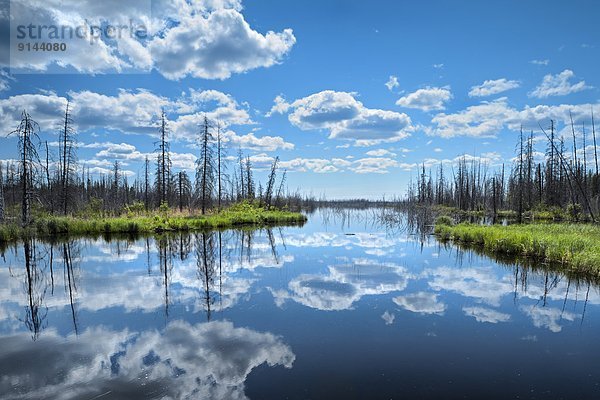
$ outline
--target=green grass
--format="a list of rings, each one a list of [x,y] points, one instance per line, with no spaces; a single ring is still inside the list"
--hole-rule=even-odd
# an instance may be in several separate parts
[[[600,226],[588,224],[545,224],[541,223],[503,226],[497,225],[488,226],[484,225],[462,224],[453,226],[445,223],[435,225],[435,233],[441,241],[449,240],[482,247],[485,251],[500,255],[510,255],[529,258],[540,262],[558,264],[572,272],[582,273],[600,277]]]
[[[581,215],[575,216],[570,214],[568,210],[557,207],[549,208],[537,208],[533,210],[528,210],[523,213],[523,219],[530,222],[539,221],[547,222],[554,221],[556,222],[565,221],[577,222],[585,220],[585,216]],[[492,215],[491,210],[461,210],[455,207],[440,205],[430,206],[434,212],[439,215],[444,215],[459,219],[472,218],[479,218]],[[498,210],[496,216],[501,219],[505,218],[511,220],[516,220],[518,216],[517,212],[513,210]]]
[[[260,226],[280,224],[303,224],[306,220],[304,214],[278,210],[267,210],[248,204],[237,204],[218,213],[206,215],[169,215],[164,213],[160,214],[103,218],[48,217],[38,218],[28,227],[24,228],[11,224],[0,225],[0,242],[11,242],[26,237],[46,238],[61,235],[71,235],[76,236],[110,234],[128,234],[157,233],[171,231],[189,231],[247,226]]]

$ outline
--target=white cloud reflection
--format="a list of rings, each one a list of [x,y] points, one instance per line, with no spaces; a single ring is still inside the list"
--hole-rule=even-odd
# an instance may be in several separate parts
[[[355,259],[352,264],[345,265],[329,266],[327,274],[303,274],[291,280],[288,285],[288,290],[271,290],[277,304],[281,306],[286,300],[290,299],[300,304],[316,309],[329,311],[350,309],[354,303],[367,295],[380,295],[405,290],[410,276],[406,268],[393,264],[382,264],[372,260],[362,259]]]
[[[425,314],[432,314],[443,315],[446,309],[446,305],[438,300],[438,295],[434,293],[422,292],[418,292],[416,293],[409,294],[402,296],[398,296],[393,299],[394,303],[406,310],[416,313]]]
[[[244,384],[247,377],[254,368],[262,364],[291,368],[295,358],[294,353],[281,339],[270,333],[262,333],[246,328],[235,328],[231,322],[212,322],[194,325],[181,321],[173,321],[162,332],[151,330],[139,333],[124,331],[115,331],[102,327],[87,330],[77,337],[63,338],[54,331],[48,331],[33,344],[29,335],[23,334],[0,338],[0,377],[0,391],[13,399],[49,398],[62,399],[91,398],[126,398],[130,399],[175,398],[245,399]]]

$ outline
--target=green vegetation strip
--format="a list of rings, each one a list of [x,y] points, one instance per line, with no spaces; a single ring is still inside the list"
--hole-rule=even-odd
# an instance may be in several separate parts
[[[600,227],[588,224],[532,224],[501,226],[497,225],[487,226],[483,225],[461,224],[453,226],[445,218],[436,222],[435,233],[441,241],[451,240],[459,242],[481,246],[487,251],[498,254],[506,254],[531,258],[546,263],[560,264],[574,272],[579,272],[596,276],[600,276]]]
[[[277,224],[301,224],[306,221],[306,217],[300,213],[276,210],[266,210],[261,208],[248,206],[235,206],[217,213],[204,216],[171,216],[167,215],[135,216],[103,218],[47,217],[38,219],[26,228],[11,224],[5,225],[0,225],[0,242],[10,242],[26,237],[37,237],[41,238],[64,234],[73,235],[92,235],[116,233],[125,234],[152,233],[170,231],[187,231],[245,226],[265,226]]]

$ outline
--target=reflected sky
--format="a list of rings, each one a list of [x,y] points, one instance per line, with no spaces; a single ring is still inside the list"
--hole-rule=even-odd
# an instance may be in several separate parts
[[[125,240],[81,239],[58,243],[24,242],[5,250],[0,271],[0,399],[143,398],[346,398],[447,397],[535,398],[588,397],[600,389],[600,368],[596,361],[600,353],[597,336],[600,319],[600,292],[597,285],[543,269],[498,261],[471,251],[440,244],[432,237],[412,234],[400,224],[391,229],[376,210],[317,210],[305,226],[173,235]]]
[[[179,398],[245,399],[244,383],[251,370],[261,364],[291,368],[295,357],[290,348],[271,333],[261,333],[245,328],[235,328],[231,322],[208,322],[194,325],[178,320],[169,323],[162,331],[150,330],[133,333],[128,330],[113,331],[104,327],[89,328],[76,337],[69,336],[64,338],[51,329],[33,343],[27,335],[21,334],[4,337],[0,356],[3,362],[0,366],[0,391],[7,394],[7,398],[112,398],[116,399]]]

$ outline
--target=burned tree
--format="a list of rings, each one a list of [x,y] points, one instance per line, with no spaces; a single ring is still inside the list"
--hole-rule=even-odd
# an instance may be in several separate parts
[[[5,216],[5,211],[4,192],[4,184],[2,168],[2,162],[0,162],[0,223],[4,222]]]
[[[599,176],[599,169],[597,151],[597,145],[596,140],[595,127],[593,109],[592,110],[592,115],[591,113],[592,119],[592,129],[593,141],[594,149],[595,169],[595,174]]]
[[[149,161],[148,156],[145,157],[144,166],[144,189],[143,187],[144,193],[144,206],[146,211],[148,211],[149,207],[150,184],[149,180]]]
[[[245,167],[245,171],[246,189],[247,199],[252,200],[255,198],[255,187],[253,177],[252,168],[252,164],[249,156],[247,156],[246,159],[244,166]]]
[[[157,143],[157,155],[156,186],[156,190],[158,197],[159,205],[168,204],[170,182],[171,176],[170,145],[168,141],[168,136],[169,130],[164,109],[161,114],[161,118],[159,126],[159,140]]]
[[[39,126],[30,116],[26,111],[22,111],[21,120],[16,130],[10,133],[17,135],[18,139],[20,174],[20,182],[22,194],[21,211],[21,221],[24,226],[30,223],[30,211],[31,203],[34,193],[36,175],[40,161],[37,150],[40,141],[38,133],[39,131]]]
[[[244,199],[247,197],[246,192],[246,187],[244,181],[244,163],[243,154],[241,150],[242,149],[238,149],[238,157],[239,177],[239,181],[238,200]]]
[[[72,121],[69,107],[71,103],[67,102],[62,128],[59,135],[59,151],[60,163],[59,161],[62,212],[66,215],[68,212],[70,195],[69,194],[69,189],[73,182],[76,169],[75,140],[75,132],[72,126]]]
[[[217,198],[218,210],[221,211],[222,195],[222,137],[221,132],[220,125],[217,121]]]
[[[48,197],[48,201],[50,205],[50,209],[51,213],[54,213],[54,197],[52,191],[52,181],[50,177],[50,153],[49,148],[48,141],[45,141],[45,155],[46,153],[44,170],[46,179],[46,189],[49,194]]]
[[[201,210],[202,214],[205,214],[207,208],[209,207],[213,192],[214,173],[212,141],[213,139],[210,130],[208,118],[205,115],[200,140],[201,144],[200,155],[196,162],[196,187],[199,192],[198,195],[200,202]]]
[[[181,171],[178,173],[177,186],[177,192],[179,211],[182,212],[184,207],[189,205],[189,201],[191,194],[191,182],[188,175],[185,171]]]
[[[276,195],[275,202],[276,206],[280,206],[281,199],[283,198],[284,192],[284,186],[285,184],[287,171],[285,170],[284,170]]]
[[[118,210],[120,206],[120,184],[122,177],[122,173],[119,161],[115,159],[113,166],[111,188],[111,200],[112,198],[111,205],[113,210]]]
[[[279,160],[279,157],[276,157],[272,163],[270,173],[268,178],[267,185],[264,196],[265,205],[268,207],[271,206],[276,177],[276,172]]]

